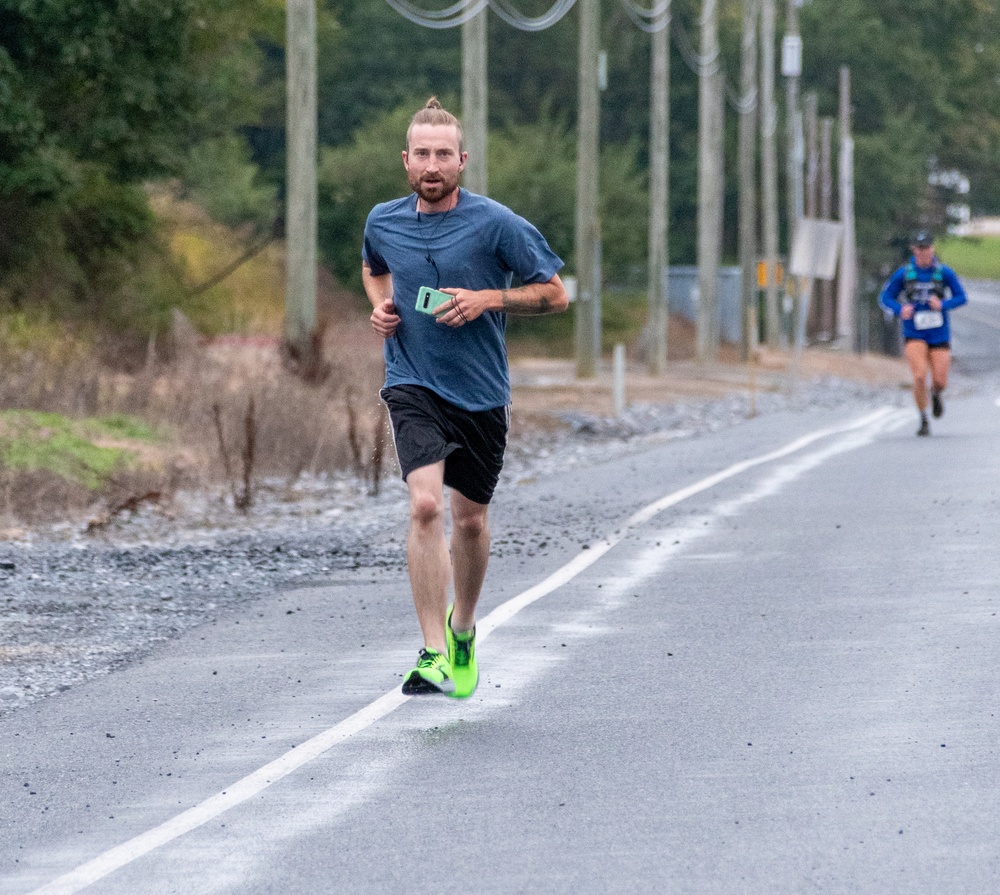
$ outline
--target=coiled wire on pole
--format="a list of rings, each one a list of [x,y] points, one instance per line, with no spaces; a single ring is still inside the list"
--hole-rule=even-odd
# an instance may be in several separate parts
[[[387,0],[388,4],[398,13],[409,21],[420,26],[438,30],[459,27],[476,16],[488,6],[505,22],[518,30],[535,32],[547,29],[563,18],[573,7],[575,0],[558,0],[544,13],[537,17],[524,16],[509,0],[462,0],[440,10],[427,10],[419,7],[409,0]]]
[[[538,17],[532,18],[524,16],[507,0],[489,0],[489,5],[496,15],[508,24],[519,30],[533,32],[544,30],[560,21],[573,7],[575,0],[557,0],[549,10]]]
[[[412,23],[428,28],[441,30],[460,26],[475,17],[487,6],[488,0],[462,0],[450,6],[440,10],[427,10],[421,9],[408,0],[387,0],[388,4],[398,13]]]
[[[659,0],[650,8],[641,7],[633,0],[621,0],[627,14],[634,24],[641,30],[647,33],[656,33],[664,29],[671,21],[671,0]]]
[[[536,17],[525,16],[508,0],[461,0],[440,10],[423,10],[409,0],[385,0],[389,5],[404,18],[420,26],[438,30],[459,27],[476,16],[487,6],[502,20],[518,30],[533,32],[545,30],[560,21],[574,6],[576,0],[556,0],[546,12]],[[647,33],[659,32],[672,22],[671,9],[672,0],[656,0],[651,7],[642,7],[634,0],[620,0],[628,16],[639,29]],[[673,29],[674,41],[686,65],[694,74],[713,73],[721,69],[720,53],[711,58],[704,57],[696,51],[682,24],[678,21]],[[726,95],[730,106],[740,113],[755,107],[757,100],[756,89],[742,97],[731,85],[723,73]]]

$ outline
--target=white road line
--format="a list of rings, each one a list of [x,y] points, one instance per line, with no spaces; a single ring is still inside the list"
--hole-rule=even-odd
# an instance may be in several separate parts
[[[408,701],[397,687],[336,725],[310,739],[213,796],[156,827],[107,851],[51,882],[32,891],[27,895],[73,895],[131,862],[199,827],[228,810],[248,800],[287,775],[370,726]],[[502,604],[476,624],[480,643],[494,630],[528,606],[567,583],[595,563],[633,530],[643,525],[664,510],[753,468],[793,454],[821,439],[871,427],[880,427],[900,411],[883,408],[849,423],[822,429],[802,437],[777,450],[742,461],[651,503],[632,515],[607,539],[592,545],[546,579]]]
[[[481,643],[492,630],[506,622],[524,608],[571,580],[594,563],[618,543],[632,530],[647,522],[661,512],[726,480],[757,466],[771,462],[794,453],[821,439],[859,429],[882,422],[894,412],[889,408],[883,408],[873,413],[847,424],[819,430],[802,437],[775,451],[739,462],[698,482],[665,496],[641,509],[627,519],[619,529],[604,541],[594,544],[540,583],[507,601],[477,623],[477,640]]]

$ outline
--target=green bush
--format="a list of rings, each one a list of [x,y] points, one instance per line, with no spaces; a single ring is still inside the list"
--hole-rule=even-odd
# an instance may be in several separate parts
[[[233,133],[206,141],[194,147],[191,152],[185,169],[184,180],[188,194],[215,220],[233,228],[250,222],[260,231],[269,229],[277,210],[277,190],[274,185],[261,182],[257,166],[251,160],[249,150],[244,140]]]

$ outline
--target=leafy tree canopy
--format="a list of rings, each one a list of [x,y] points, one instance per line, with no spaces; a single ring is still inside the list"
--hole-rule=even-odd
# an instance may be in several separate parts
[[[107,271],[141,263],[128,252],[153,238],[153,225],[139,188],[144,181],[175,176],[219,221],[268,223],[280,206],[284,175],[284,0],[0,0],[0,295],[54,280],[79,298],[108,287]],[[857,223],[862,260],[871,271],[895,259],[895,243],[919,223],[941,227],[952,194],[928,183],[931,172],[957,170],[972,183],[967,199],[978,212],[1000,212],[1000,42],[1000,4],[995,0],[811,0],[799,9],[804,67],[800,90],[817,92],[820,115],[837,116],[839,69],[851,69]],[[375,202],[406,191],[398,152],[408,115],[433,92],[461,112],[461,29],[432,30],[410,23],[381,0],[324,0],[318,3],[322,250],[341,278],[356,283],[363,218]],[[489,15],[490,193],[537,222],[560,253],[572,262],[578,16],[576,10],[549,29],[528,34]],[[650,37],[634,26],[620,3],[602,3],[602,46],[608,53],[608,85],[601,98],[601,199],[605,270],[614,277],[645,263]],[[697,51],[701,0],[673,0],[670,62],[671,260],[694,261],[697,170]],[[726,0],[719,5],[722,63],[727,80],[725,254],[735,258],[736,110],[742,4]],[[524,0],[523,13],[536,16],[550,5],[544,0]],[[779,151],[784,156],[784,121],[778,121]],[[784,84],[776,92],[783,117]]]
[[[271,0],[0,0],[0,293],[12,299],[43,282],[48,293],[88,300],[99,290],[106,295],[125,274],[120,262],[137,263],[136,251],[153,237],[152,218],[139,186],[143,181],[182,172],[190,147],[207,138],[226,134],[259,116],[260,102],[254,91],[260,56],[251,35],[284,23],[283,3]]]

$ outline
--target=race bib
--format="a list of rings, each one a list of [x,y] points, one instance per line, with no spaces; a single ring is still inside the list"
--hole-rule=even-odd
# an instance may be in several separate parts
[[[944,325],[944,319],[941,311],[929,310],[921,310],[915,312],[913,316],[914,327],[918,330],[925,330],[938,328]]]

